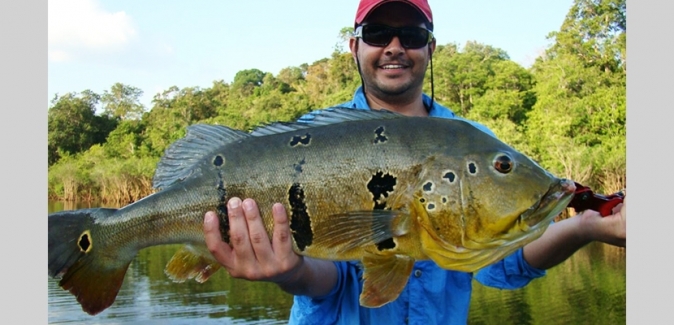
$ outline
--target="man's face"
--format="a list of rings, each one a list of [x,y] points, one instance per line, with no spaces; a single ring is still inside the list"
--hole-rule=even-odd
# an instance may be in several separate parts
[[[359,39],[352,38],[349,43],[354,59],[357,55],[361,66],[362,76],[367,92],[381,98],[392,96],[402,95],[410,91],[420,93],[426,68],[429,62],[431,52],[435,47],[435,40],[430,45],[417,49],[406,49],[402,46],[398,37],[393,37],[390,43],[383,47],[371,46]],[[380,24],[395,27],[425,27],[423,18],[415,9],[406,4],[396,2],[382,5],[369,15],[368,19],[362,24]]]

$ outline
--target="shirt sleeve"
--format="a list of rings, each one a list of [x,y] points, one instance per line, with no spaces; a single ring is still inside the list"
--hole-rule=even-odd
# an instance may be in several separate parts
[[[530,266],[527,261],[523,258],[523,249],[521,248],[514,253],[496,263],[486,267],[480,270],[475,274],[474,278],[483,285],[503,289],[515,289],[523,287],[534,279],[545,275],[547,271]]]
[[[337,282],[334,288],[325,296],[313,298],[305,296],[295,296],[293,305],[290,312],[289,324],[348,324],[352,321],[358,322],[359,308],[359,297],[360,291],[359,274],[360,270],[355,262],[333,262],[337,269]]]

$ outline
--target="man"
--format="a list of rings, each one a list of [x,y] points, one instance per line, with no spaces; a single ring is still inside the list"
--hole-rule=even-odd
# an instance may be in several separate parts
[[[431,261],[417,262],[407,285],[397,300],[378,308],[367,308],[359,305],[359,297],[362,287],[361,271],[355,262],[333,262],[298,256],[292,250],[288,218],[282,205],[277,203],[272,208],[274,220],[273,239],[269,241],[255,202],[249,199],[232,198],[228,203],[231,247],[222,241],[215,213],[210,212],[205,215],[204,230],[207,245],[213,255],[233,277],[275,282],[284,290],[295,295],[289,323],[298,324],[439,324],[463,324],[467,322],[473,276],[483,284],[499,288],[518,288],[545,274],[545,270],[563,261],[584,245],[594,240],[625,246],[625,205],[618,206],[614,215],[602,219],[594,210],[551,225],[543,236],[508,257],[473,274],[441,269]],[[354,37],[350,39],[350,49],[361,75],[363,85],[356,92],[352,101],[341,105],[365,109],[386,109],[412,116],[429,116],[456,118],[450,110],[436,103],[422,92],[423,78],[437,44],[432,36],[433,22],[431,10],[426,0],[361,0],[357,11]],[[311,113],[301,119],[311,121]],[[475,123],[479,127],[491,134],[484,126]]]

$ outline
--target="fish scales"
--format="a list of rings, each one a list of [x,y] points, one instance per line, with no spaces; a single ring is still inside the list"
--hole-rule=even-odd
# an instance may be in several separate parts
[[[394,300],[406,283],[415,260],[431,259],[443,268],[471,272],[494,262],[540,236],[554,216],[567,205],[573,194],[573,182],[557,178],[520,153],[465,121],[424,117],[408,117],[392,113],[336,108],[318,112],[313,123],[276,123],[257,130],[249,134],[219,126],[198,125],[190,127],[186,136],[169,147],[156,170],[154,184],[161,191],[120,209],[95,209],[60,212],[49,216],[49,276],[61,277],[60,285],[75,295],[86,313],[96,314],[113,303],[127,267],[139,250],[149,246],[177,243],[186,244],[167,265],[166,274],[177,283],[193,278],[201,283],[221,267],[204,247],[203,216],[206,211],[216,211],[220,217],[223,240],[230,240],[225,202],[232,197],[251,197],[257,201],[267,232],[271,238],[273,224],[271,204],[283,202],[289,215],[294,249],[298,254],[330,260],[360,260],[364,269],[361,305],[375,308]],[[93,281],[94,275],[103,281]]]
[[[304,190],[308,213],[318,218],[342,211],[361,211],[372,210],[375,204],[372,192],[366,186],[377,173],[393,175],[402,184],[416,181],[413,167],[423,161],[424,151],[437,150],[421,147],[418,153],[407,149],[424,140],[417,136],[412,142],[404,130],[397,131],[399,120],[359,121],[345,125],[332,125],[302,133],[310,135],[310,144],[291,146],[291,136],[272,136],[268,139],[264,138],[252,139],[245,147],[223,148],[225,162],[223,177],[231,195],[256,198],[260,206],[270,207],[274,202],[282,202],[289,205],[289,189],[294,184],[300,185]],[[374,139],[374,130],[383,125],[392,133],[386,143],[373,144],[369,139]],[[262,209],[262,213],[271,226],[270,209]],[[409,150],[400,154],[391,153]],[[264,152],[264,156],[260,157],[260,152]]]
[[[351,121],[298,133],[307,143],[292,142],[295,137],[273,135],[268,138],[251,139],[245,147],[223,148],[225,159],[224,178],[232,196],[256,198],[260,206],[269,206],[283,197],[287,207],[292,205],[288,192],[292,184],[299,184],[304,190],[306,208],[305,212],[311,219],[313,232],[330,231],[334,223],[326,217],[338,211],[365,211],[374,209],[377,202],[385,208],[386,197],[397,188],[405,188],[418,182],[417,167],[427,157],[437,153],[444,147],[433,145],[437,136],[433,123],[427,119],[386,119],[381,120]],[[338,245],[331,245],[332,250],[322,246],[309,246],[306,252],[295,245],[296,251],[301,254],[332,259],[356,259],[363,254],[362,250],[342,250]],[[382,173],[379,181],[386,182],[385,175],[398,183],[375,198],[368,185],[378,173]],[[261,209],[270,234],[273,222],[270,213],[271,209]],[[461,142],[461,126],[450,135]],[[408,252],[418,258],[425,258],[419,251]],[[291,225],[295,217],[291,211]],[[282,184],[270,188],[270,184]],[[259,152],[265,152],[261,158]],[[410,128],[418,131],[409,132]],[[257,157],[251,161],[249,157]]]

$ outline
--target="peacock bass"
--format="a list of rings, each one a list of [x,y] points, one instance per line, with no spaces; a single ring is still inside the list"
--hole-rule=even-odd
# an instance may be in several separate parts
[[[84,311],[92,315],[101,312],[114,302],[129,265],[139,250],[150,246],[180,243],[187,244],[167,263],[166,272],[173,281],[180,282],[193,278],[203,283],[220,267],[205,247],[203,225],[204,212],[215,211],[219,214],[223,240],[229,241],[226,203],[230,197],[254,198],[257,202],[270,237],[272,233],[271,205],[276,202],[284,203],[289,216],[294,250],[297,254],[327,260],[359,260],[363,268],[363,290],[360,297],[361,306],[377,307],[396,299],[406,284],[415,261],[431,259],[444,269],[472,272],[499,260],[540,236],[554,217],[564,209],[572,198],[575,188],[573,181],[556,177],[519,152],[464,120],[426,117],[409,117],[390,112],[332,108],[316,112],[313,123],[274,123],[249,133],[215,125],[191,125],[186,136],[171,145],[158,164],[153,181],[158,192],[119,209],[100,208],[58,212],[48,216],[48,276],[59,278],[61,287],[76,296]]]

